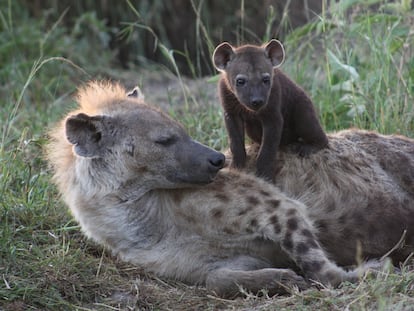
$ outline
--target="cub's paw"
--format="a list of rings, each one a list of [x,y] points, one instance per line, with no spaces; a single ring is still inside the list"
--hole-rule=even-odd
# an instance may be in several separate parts
[[[291,145],[291,150],[296,153],[299,154],[300,157],[306,158],[315,153],[321,150],[322,148],[319,146],[312,145],[308,144],[300,143],[295,143]]]

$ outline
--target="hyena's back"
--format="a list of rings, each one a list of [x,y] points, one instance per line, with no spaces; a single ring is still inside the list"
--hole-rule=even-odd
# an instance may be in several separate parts
[[[295,156],[287,150],[281,152],[278,158],[279,172],[276,184],[287,195],[298,199],[308,206],[308,213],[318,230],[318,237],[336,262],[345,265],[355,264],[357,248],[361,247],[361,258],[379,258],[396,245],[406,230],[405,237],[405,246],[393,252],[391,256],[397,260],[404,260],[414,249],[414,207],[412,203],[414,199],[414,140],[401,136],[386,136],[373,132],[353,129],[328,135],[330,148],[303,159]],[[258,146],[252,146],[249,150],[249,158],[255,158]],[[248,165],[252,173],[254,165],[252,160]]]

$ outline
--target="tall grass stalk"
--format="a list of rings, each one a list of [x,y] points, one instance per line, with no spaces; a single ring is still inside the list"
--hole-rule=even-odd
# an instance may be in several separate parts
[[[187,93],[185,89],[185,85],[183,81],[182,77],[175,60],[174,56],[174,52],[173,50],[169,50],[167,47],[160,43],[159,46],[166,59],[168,59],[170,63],[173,67],[176,74],[179,80],[180,85],[184,100],[185,106],[187,109],[189,105]]]

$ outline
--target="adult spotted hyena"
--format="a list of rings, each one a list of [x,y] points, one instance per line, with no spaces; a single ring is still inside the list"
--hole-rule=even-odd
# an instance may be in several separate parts
[[[155,108],[145,105],[140,99],[126,95],[125,90],[117,84],[91,83],[78,92],[79,109],[69,114],[51,134],[51,140],[48,146],[48,158],[54,170],[54,179],[66,203],[86,234],[99,243],[105,245],[124,260],[138,265],[163,277],[176,279],[193,284],[204,284],[218,295],[228,297],[237,294],[240,285],[253,293],[265,287],[271,293],[283,292],[292,285],[305,289],[312,279],[325,284],[336,285],[343,281],[355,281],[371,264],[365,264],[354,270],[345,270],[330,259],[346,264],[355,263],[355,246],[359,240],[367,255],[380,256],[394,245],[414,214],[410,189],[384,192],[377,198],[378,191],[373,187],[398,187],[398,183],[369,168],[380,164],[373,157],[363,160],[369,153],[362,153],[350,139],[337,137],[333,144],[339,146],[323,152],[332,163],[318,163],[316,156],[305,159],[281,152],[287,163],[291,157],[295,168],[285,162],[279,176],[289,179],[282,185],[289,197],[272,185],[250,174],[223,169],[224,155],[192,140],[179,124]],[[380,228],[384,209],[391,216],[394,211],[402,226],[388,226],[389,239],[383,232],[347,219],[360,214],[376,228]],[[363,191],[354,185],[354,171],[363,171],[360,176],[365,181]],[[346,245],[335,246],[345,239],[340,235],[353,230]],[[335,182],[337,189],[326,186],[324,182]],[[316,177],[311,180],[304,178],[305,173]],[[301,198],[308,206],[292,198]],[[341,216],[345,217],[344,221],[335,220]],[[357,201],[360,206],[349,206]],[[407,156],[412,162],[413,154]]]

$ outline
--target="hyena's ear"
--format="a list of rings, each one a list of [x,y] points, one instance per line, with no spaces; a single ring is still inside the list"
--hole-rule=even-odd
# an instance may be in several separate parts
[[[140,100],[144,101],[145,97],[143,93],[139,87],[137,86],[135,86],[131,91],[127,92],[126,96],[136,98],[139,100]]]
[[[101,141],[104,128],[104,116],[94,116],[92,117],[82,113],[69,117],[66,121],[65,126],[66,136],[69,142],[74,145],[74,150],[77,155],[84,157],[100,157],[102,149],[102,145]]]
[[[281,42],[275,39],[273,39],[263,46],[266,52],[266,54],[271,61],[274,68],[280,67],[284,61],[285,57],[285,53],[284,48]]]
[[[232,46],[228,43],[227,42],[223,42],[215,48],[213,55],[213,63],[217,70],[222,71],[226,70],[228,63],[231,59],[231,58],[234,54],[234,50]]]

